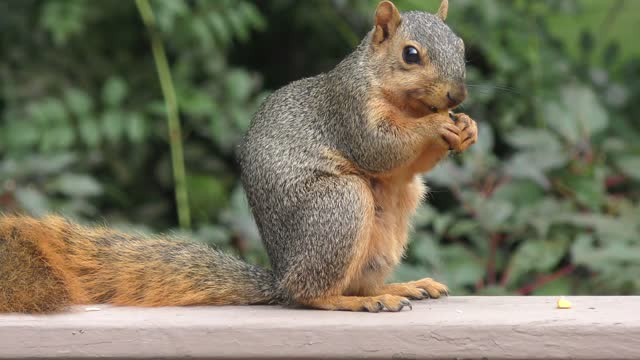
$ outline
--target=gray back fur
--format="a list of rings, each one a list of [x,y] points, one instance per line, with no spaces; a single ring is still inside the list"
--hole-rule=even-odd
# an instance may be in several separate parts
[[[323,150],[329,149],[339,152],[362,169],[373,172],[388,170],[403,159],[399,151],[394,151],[393,144],[364,131],[367,126],[365,107],[370,96],[372,79],[375,75],[374,66],[370,63],[371,31],[353,52],[329,72],[293,82],[270,95],[257,112],[239,150],[242,182],[251,208],[270,258],[277,281],[289,276],[297,264],[313,261],[322,257],[320,252],[339,255],[331,259],[331,264],[318,264],[317,268],[336,273],[344,270],[350,260],[348,254],[348,243],[355,236],[358,226],[358,211],[348,210],[349,203],[355,203],[351,196],[332,192],[326,196],[338,196],[327,203],[336,208],[320,209],[327,214],[309,212],[307,208],[323,194],[317,194],[319,178],[332,178],[332,163],[322,157]],[[458,45],[460,41],[443,22],[433,15],[420,12],[404,13],[400,31],[404,31],[429,49],[432,60],[446,77],[457,78],[464,75],[464,61]],[[318,274],[315,281],[319,291],[331,285],[333,274]],[[318,219],[313,216],[331,216],[342,210],[334,225]],[[323,241],[311,249],[308,242]],[[300,220],[300,214],[311,214]]]

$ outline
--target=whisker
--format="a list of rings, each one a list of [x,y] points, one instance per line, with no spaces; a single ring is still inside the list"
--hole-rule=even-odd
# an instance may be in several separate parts
[[[521,93],[517,91],[513,88],[505,86],[494,85],[486,84],[467,84],[467,87],[480,88],[490,88],[507,92],[510,92],[515,94],[522,95]]]
[[[480,89],[468,89],[471,91],[483,94],[491,94],[492,92],[488,90]]]

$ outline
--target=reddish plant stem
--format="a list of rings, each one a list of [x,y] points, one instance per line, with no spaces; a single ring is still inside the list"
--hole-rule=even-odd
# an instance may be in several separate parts
[[[484,184],[483,189],[481,192],[484,197],[489,197],[493,190],[497,181],[496,177],[494,174],[490,174],[485,180]]]
[[[504,287],[507,283],[510,277],[511,271],[511,267],[507,267],[503,274],[502,273],[502,277],[500,281],[500,285]]]
[[[544,285],[561,277],[569,274],[575,270],[575,265],[567,265],[555,272],[549,275],[540,276],[538,279],[531,284],[525,286],[519,289],[518,292],[521,295],[525,295],[529,294]]]
[[[495,267],[496,257],[498,245],[500,241],[501,236],[498,234],[491,234],[490,243],[490,251],[489,258],[487,262],[487,280],[490,285],[494,285],[496,282],[496,274]]]
[[[605,180],[605,185],[608,189],[612,187],[617,186],[626,182],[626,177],[623,175],[609,175]]]

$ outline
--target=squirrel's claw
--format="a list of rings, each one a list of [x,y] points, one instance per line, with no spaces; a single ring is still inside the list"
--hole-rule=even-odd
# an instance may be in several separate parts
[[[420,289],[421,292],[423,296],[423,299],[427,299],[431,297],[430,296],[427,290],[423,289]]]
[[[396,312],[400,311],[405,307],[409,307],[409,309],[412,309],[412,305],[410,301],[406,298],[398,296],[390,295],[383,295],[378,297],[370,298],[375,301],[373,303],[365,304],[364,309],[370,312],[376,313],[385,310],[392,312]]]
[[[385,305],[380,301],[378,301],[376,305],[377,307],[377,311],[382,311],[385,307]]]
[[[402,310],[402,308],[406,306],[409,307],[410,310],[412,310],[412,305],[410,301],[406,299],[400,302],[401,305],[400,310]]]

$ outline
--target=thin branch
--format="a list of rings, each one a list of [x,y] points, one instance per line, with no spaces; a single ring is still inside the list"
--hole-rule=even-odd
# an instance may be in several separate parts
[[[175,187],[175,192],[179,223],[181,227],[185,229],[190,228],[191,224],[191,220],[187,188],[183,151],[181,128],[178,110],[178,104],[175,92],[168,62],[163,45],[155,25],[155,19],[152,8],[147,0],[136,0],[136,4],[143,21],[149,33],[153,55],[160,82],[161,87],[165,101],[169,131],[169,138]]]
[[[488,284],[493,285],[496,283],[496,260],[498,248],[501,238],[500,234],[495,233],[490,235],[490,241],[489,256],[486,267],[487,278]]]
[[[525,286],[518,290],[519,295],[526,295],[531,293],[544,285],[561,277],[569,274],[575,270],[575,266],[570,264],[565,266],[559,270],[549,275],[541,276],[535,281],[531,284]]]

